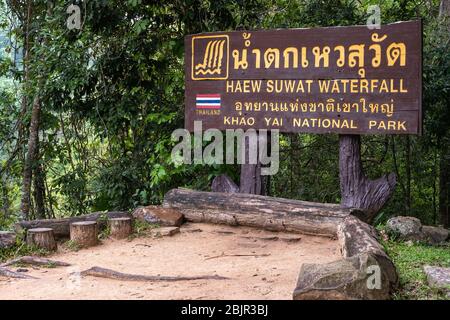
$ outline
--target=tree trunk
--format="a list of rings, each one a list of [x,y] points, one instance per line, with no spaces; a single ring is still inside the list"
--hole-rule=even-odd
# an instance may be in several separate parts
[[[267,138],[262,136],[257,133],[257,164],[249,164],[249,146],[249,142],[246,138],[245,145],[245,163],[241,165],[240,183],[239,192],[241,193],[256,194],[261,195],[266,194],[267,190],[266,185],[268,181],[267,177],[261,176],[261,165],[259,157],[259,149],[260,143],[262,143],[261,139],[268,139],[264,142],[270,141],[270,133],[268,133]]]
[[[450,163],[450,144],[447,138],[443,138],[440,143],[440,156],[439,179],[439,206],[440,224],[444,225],[444,227],[450,227]]]
[[[81,247],[87,248],[88,247],[94,246],[98,244],[98,227],[96,221],[84,221],[80,222],[75,222],[70,225],[70,240],[72,241]]]
[[[450,16],[450,1],[448,0],[441,0],[440,5],[439,16],[442,17],[446,16]]]
[[[132,219],[130,218],[111,218],[110,220],[109,218],[110,230],[110,234],[112,238],[117,239],[124,239],[131,235],[133,231],[132,223]]]
[[[52,228],[37,228],[33,229],[29,229],[27,233],[27,246],[36,246],[43,249],[50,251],[54,251],[57,249],[57,245],[54,236]]]
[[[448,228],[450,225],[450,172],[449,174],[450,166],[450,142],[448,137],[449,133],[442,138],[440,142],[440,157],[439,180],[439,207],[440,223]],[[440,5],[439,17],[443,19],[443,27],[447,27],[450,32],[450,1],[446,0],[441,0]]]
[[[223,174],[214,178],[211,185],[211,191],[214,192],[220,192],[235,193],[239,192],[239,188],[230,177],[225,174]]]
[[[204,222],[255,227],[276,231],[288,231],[301,233],[334,237],[336,233],[338,224],[348,215],[365,216],[360,210],[343,208],[337,204],[325,204],[248,194],[234,193],[236,194],[223,193],[203,192],[186,189],[174,189],[165,194],[163,207],[177,209],[182,212],[188,221],[199,222]]]
[[[405,201],[406,213],[409,216],[411,213],[411,143],[409,135],[405,136],[405,155],[406,183],[406,197]]]
[[[392,173],[375,180],[368,179],[364,174],[361,160],[360,145],[360,135],[340,135],[339,139],[340,141],[339,167],[340,173],[341,206],[363,209],[366,214],[364,217],[360,217],[363,221],[372,222],[380,210],[391,196],[394,191],[396,183],[396,176]]]
[[[7,179],[5,179],[3,175],[1,175],[0,179],[1,186],[2,206],[3,216],[5,219],[9,218],[10,212],[10,204],[9,199],[8,188]]]
[[[38,219],[44,219],[46,218],[45,211],[45,191],[44,178],[43,174],[42,167],[39,163],[35,166],[34,175],[34,193],[35,213],[35,217]]]
[[[40,101],[37,93],[33,103],[30,127],[30,134],[28,142],[28,149],[25,161],[23,175],[23,184],[21,204],[21,211],[22,219],[28,220],[30,211],[31,203],[31,195],[32,174],[36,156],[37,152],[37,147],[39,127],[40,107]]]

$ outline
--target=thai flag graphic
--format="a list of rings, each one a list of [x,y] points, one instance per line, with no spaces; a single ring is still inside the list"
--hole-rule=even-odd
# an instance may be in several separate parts
[[[199,109],[220,109],[221,105],[221,95],[219,94],[197,94],[196,97],[196,108]]]

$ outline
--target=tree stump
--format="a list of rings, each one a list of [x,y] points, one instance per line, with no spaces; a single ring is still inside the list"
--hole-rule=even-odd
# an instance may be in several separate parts
[[[98,242],[98,233],[97,222],[93,221],[84,221],[80,222],[75,222],[70,225],[70,240],[74,242],[81,247],[86,247],[95,246]]]
[[[33,229],[29,229],[27,233],[27,245],[32,246],[36,246],[43,249],[50,251],[54,251],[58,248],[53,233],[53,229],[49,228],[35,228]]]
[[[112,238],[119,239],[123,239],[128,237],[132,232],[132,222],[131,218],[111,218],[113,219],[109,219],[110,229],[110,234]]]

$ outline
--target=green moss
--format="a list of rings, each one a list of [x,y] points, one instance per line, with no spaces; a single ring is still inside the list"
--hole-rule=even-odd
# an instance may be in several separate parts
[[[412,243],[396,242],[390,240],[382,242],[387,252],[392,259],[398,271],[400,279],[400,283],[399,290],[394,294],[394,299],[408,299],[412,300],[423,299],[447,299],[444,290],[435,289],[428,286],[426,276],[423,270],[424,265],[429,265],[445,267],[450,267],[450,250],[449,246],[434,246],[418,243]]]

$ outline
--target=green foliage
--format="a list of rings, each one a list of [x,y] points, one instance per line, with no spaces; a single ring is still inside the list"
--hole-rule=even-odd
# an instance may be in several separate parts
[[[138,220],[134,220],[133,225],[133,234],[129,236],[132,238],[135,238],[148,235],[151,230],[160,227],[160,225],[158,224],[149,223],[142,221]]]
[[[214,176],[225,173],[239,182],[239,165],[175,165],[170,158],[172,146],[171,131],[184,126],[184,36],[188,34],[221,30],[312,27],[362,24],[366,23],[368,5],[380,4],[382,23],[421,18],[424,23],[424,135],[420,137],[380,136],[364,136],[362,140],[362,160],[368,175],[373,178],[392,171],[397,174],[399,182],[394,195],[376,222],[383,222],[391,216],[400,214],[416,216],[428,225],[438,221],[440,139],[450,135],[449,93],[450,75],[449,33],[438,16],[439,0],[423,2],[416,1],[290,0],[227,0],[140,1],[97,0],[82,2],[82,30],[67,30],[67,1],[57,0],[50,13],[43,2],[35,2],[33,8],[31,54],[29,64],[29,79],[25,82],[22,56],[12,48],[24,46],[22,26],[25,22],[14,12],[24,10],[20,3],[6,2],[20,7],[11,12],[3,3],[1,7],[0,58],[0,226],[5,229],[18,218],[24,157],[31,112],[21,112],[23,97],[30,101],[38,91],[42,102],[38,164],[42,167],[45,183],[45,217],[72,216],[94,211],[128,209],[141,205],[160,203],[165,193],[171,188],[183,186],[207,191]],[[279,173],[270,178],[270,195],[322,202],[339,202],[338,137],[334,135],[291,134],[281,136],[281,160]],[[18,129],[23,123],[23,136],[19,140]]]
[[[386,241],[383,244],[388,254],[392,259],[397,269],[400,280],[400,287],[393,297],[396,299],[406,299],[410,300],[421,299],[446,299],[446,295],[445,290],[439,290],[428,286],[423,267],[427,265],[446,267],[450,267],[450,251],[448,245],[439,247],[423,244],[410,244],[402,242]]]
[[[67,240],[63,245],[64,247],[70,251],[76,252],[80,250],[81,248],[80,246],[76,241],[72,240]]]
[[[18,238],[16,243],[13,247],[7,248],[0,248],[0,263],[23,256],[28,256],[33,255],[44,256],[50,253],[44,249],[33,246],[28,246],[25,242]]]

